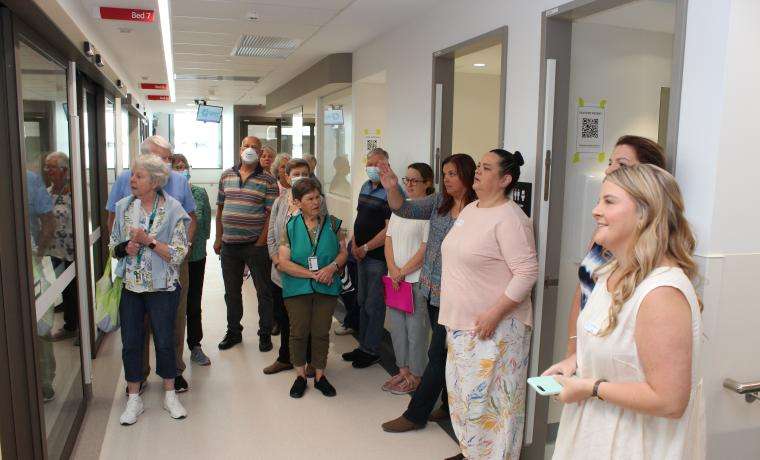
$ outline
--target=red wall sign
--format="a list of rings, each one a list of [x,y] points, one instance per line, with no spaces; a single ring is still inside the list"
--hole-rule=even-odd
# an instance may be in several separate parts
[[[141,89],[160,90],[168,90],[168,85],[164,83],[141,83],[140,85]]]
[[[170,97],[167,95],[149,95],[147,96],[148,100],[161,101],[170,101]]]
[[[155,16],[154,10],[150,10],[126,8],[100,7],[100,15],[102,19],[117,20],[139,22],[145,22],[150,23],[154,22]]]

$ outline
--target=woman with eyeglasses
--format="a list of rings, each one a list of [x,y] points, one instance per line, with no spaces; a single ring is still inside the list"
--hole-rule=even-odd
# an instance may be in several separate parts
[[[393,214],[389,222],[384,247],[388,273],[393,289],[398,290],[400,281],[412,284],[413,300],[413,311],[409,313],[392,308],[388,309],[391,336],[396,360],[399,371],[383,385],[382,389],[398,395],[413,393],[419,385],[427,362],[426,352],[430,329],[430,324],[427,311],[427,301],[420,286],[419,279],[427,244],[430,222],[425,220],[409,219]],[[403,180],[407,197],[411,200],[417,200],[434,193],[432,168],[424,163],[412,163],[407,169],[406,175]]]

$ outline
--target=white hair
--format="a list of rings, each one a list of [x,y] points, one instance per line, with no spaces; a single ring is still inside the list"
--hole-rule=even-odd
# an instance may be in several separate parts
[[[46,156],[46,161],[50,159],[55,159],[57,167],[62,168],[69,169],[69,158],[67,154],[59,151],[56,151],[51,153]]]
[[[303,159],[310,163],[313,162],[317,163],[316,162],[316,157],[313,155],[309,153],[304,153],[302,156]]]
[[[133,171],[139,169],[145,170],[148,174],[152,183],[160,188],[164,187],[168,181],[170,172],[167,164],[157,156],[152,154],[142,154],[135,159],[132,167]]]
[[[290,156],[286,153],[279,153],[275,158],[270,169],[271,174],[275,177],[277,177],[279,168],[283,163],[287,163],[290,159]]]
[[[150,149],[150,144],[166,149],[172,154],[174,153],[174,146],[166,139],[162,136],[158,135],[154,135],[147,138],[141,143],[140,147],[140,151],[143,155],[152,153]]]

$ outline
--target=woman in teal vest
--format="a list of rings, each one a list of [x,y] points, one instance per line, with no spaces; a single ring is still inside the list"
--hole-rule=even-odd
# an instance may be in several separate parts
[[[316,179],[309,178],[301,180],[292,186],[293,202],[301,212],[292,216],[283,229],[279,252],[279,269],[282,273],[283,296],[290,321],[290,349],[292,365],[297,369],[298,375],[290,391],[290,397],[300,398],[306,390],[306,351],[310,333],[312,350],[311,363],[316,369],[314,386],[326,396],[336,396],[336,391],[324,375],[329,345],[329,332],[341,285],[340,273],[348,258],[345,240],[340,231],[341,220],[322,212],[322,197],[319,183]]]

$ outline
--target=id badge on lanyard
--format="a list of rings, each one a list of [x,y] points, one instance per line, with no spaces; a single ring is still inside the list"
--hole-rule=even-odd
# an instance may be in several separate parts
[[[311,243],[311,238],[310,241],[312,248],[312,252],[311,256],[307,258],[308,266],[309,271],[317,271],[320,269],[317,256],[316,255],[317,247],[319,243],[319,238],[321,233],[322,227],[324,223],[321,225],[318,224],[317,228],[317,232],[315,238],[316,243]],[[309,231],[308,227],[304,219],[304,225],[306,228],[308,235]]]

